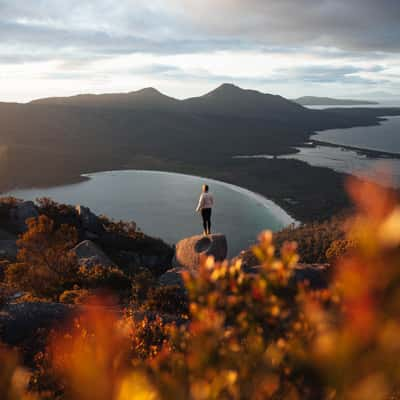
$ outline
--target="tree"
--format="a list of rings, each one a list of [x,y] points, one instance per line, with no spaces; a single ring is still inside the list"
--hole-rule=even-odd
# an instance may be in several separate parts
[[[28,229],[17,242],[19,249],[17,257],[17,262],[8,267],[6,273],[6,278],[8,282],[22,290],[28,291],[37,296],[54,297],[65,290],[71,287],[76,279],[78,268],[76,257],[70,250],[78,242],[78,235],[75,228],[67,225],[62,225],[56,230],[54,221],[46,216],[42,215],[37,218],[32,218],[27,220]]]

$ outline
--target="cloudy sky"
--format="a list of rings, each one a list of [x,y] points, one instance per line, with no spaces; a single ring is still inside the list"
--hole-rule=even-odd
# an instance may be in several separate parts
[[[356,96],[383,91],[400,96],[400,0],[117,0],[0,0],[0,101],[27,101],[34,98],[81,93],[124,92],[152,86],[169,95],[180,98],[203,94],[223,82],[231,82],[247,88],[252,88],[289,97],[304,95]]]

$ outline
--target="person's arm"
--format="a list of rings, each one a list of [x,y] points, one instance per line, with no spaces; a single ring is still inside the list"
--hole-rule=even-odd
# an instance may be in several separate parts
[[[200,210],[203,208],[204,202],[204,198],[203,194],[201,194],[199,200],[198,205],[196,209],[196,212],[202,211]]]

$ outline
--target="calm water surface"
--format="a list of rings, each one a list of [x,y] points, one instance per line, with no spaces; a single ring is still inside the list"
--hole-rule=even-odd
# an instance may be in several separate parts
[[[387,117],[379,126],[357,127],[345,129],[336,129],[321,131],[311,137],[311,139],[317,140],[339,145],[353,146],[359,148],[400,154],[400,116],[396,116],[392,117]]]
[[[297,159],[306,162],[312,166],[323,167],[327,167],[339,172],[352,174],[363,177],[367,177],[382,184],[381,177],[377,171],[384,169],[391,172],[392,179],[391,186],[400,187],[400,159],[389,157],[380,158],[368,157],[356,151],[340,147],[341,146],[348,146],[361,149],[376,150],[380,151],[400,154],[400,116],[386,117],[384,121],[379,125],[366,127],[357,127],[345,129],[336,129],[321,131],[311,137],[311,145],[313,139],[322,142],[333,144],[339,147],[325,146],[323,144],[312,147],[297,147],[298,153],[294,154],[283,155],[278,158]],[[258,155],[241,155],[240,158],[271,158],[271,155],[260,154]],[[327,107],[317,107],[320,108],[329,108]]]
[[[91,179],[81,183],[42,189],[15,190],[7,194],[20,198],[33,200],[39,197],[49,197],[58,202],[70,204],[81,204],[89,207],[96,213],[103,214],[115,219],[134,220],[144,233],[161,238],[172,245],[182,238],[197,234],[202,232],[201,218],[195,211],[202,184],[209,184],[215,200],[212,231],[226,233],[229,247],[229,256],[234,256],[254,242],[260,232],[265,229],[278,230],[295,221],[285,211],[264,197],[236,186],[213,180],[192,176],[161,172],[128,170],[105,172],[86,175]]]

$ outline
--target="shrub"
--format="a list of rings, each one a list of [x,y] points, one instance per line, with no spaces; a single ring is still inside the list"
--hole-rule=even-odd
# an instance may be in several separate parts
[[[148,290],[147,295],[145,306],[146,309],[163,313],[180,315],[184,314],[188,314],[188,303],[185,292],[181,287],[177,286],[163,286],[159,287],[153,287]]]
[[[59,301],[62,303],[71,304],[83,304],[88,302],[90,297],[90,293],[88,290],[84,289],[73,289],[71,290],[67,290],[62,293],[59,297]]]
[[[204,260],[196,277],[186,272],[184,279],[189,298],[189,318],[188,322],[165,324],[160,318],[136,320],[133,313],[122,319],[108,307],[91,307],[66,330],[52,334],[49,348],[41,359],[47,362],[37,369],[47,376],[43,379],[58,390],[57,394],[65,399],[92,400],[118,400],[134,398],[165,399],[233,399],[376,400],[395,399],[400,385],[399,361],[400,309],[400,207],[391,194],[371,184],[354,181],[349,190],[358,207],[358,216],[350,221],[346,238],[354,247],[336,260],[334,280],[329,290],[308,291],[307,286],[292,286],[290,282],[298,257],[295,244],[288,242],[282,246],[280,256],[276,257],[271,232],[262,233],[259,244],[252,249],[262,267],[258,275],[245,274],[239,262],[215,263],[212,257]],[[7,393],[13,388],[11,379],[0,380],[0,393]],[[5,370],[11,365],[12,374],[16,364],[11,360],[0,365]]]
[[[120,220],[121,221],[115,221],[103,215],[100,217],[103,224],[109,232],[112,232],[134,238],[140,237],[144,237],[144,234],[138,231],[136,223],[132,221],[128,222]]]
[[[300,258],[300,262],[305,263],[328,263],[327,252],[330,246],[336,241],[340,241],[345,239],[346,229],[346,222],[347,218],[343,215],[333,217],[329,220],[322,222],[316,222],[303,224],[299,226],[290,226],[274,234],[274,244],[278,249],[287,241],[295,241],[298,245],[298,251]],[[250,249],[244,252],[239,256],[247,266],[253,266],[257,265],[259,261]]]
[[[107,267],[100,265],[92,267],[80,267],[78,272],[79,286],[92,289],[105,289],[116,292],[123,291],[131,291],[131,281],[129,277],[124,274],[124,272],[117,268],[113,267]]]
[[[343,239],[341,240],[335,240],[326,251],[326,258],[329,263],[333,264],[341,258],[348,254],[350,250],[355,248],[356,247],[354,242],[347,239]]]
[[[137,305],[141,305],[147,299],[147,295],[150,289],[156,285],[155,276],[147,269],[142,269],[139,273],[135,274],[132,278],[132,301]]]
[[[39,198],[36,200],[38,208],[39,214],[45,215],[54,222],[55,226],[58,227],[62,225],[68,225],[73,226],[78,229],[79,227],[79,218],[76,211],[75,207],[70,205],[60,204],[56,202],[49,198],[43,197],[45,198]]]
[[[37,218],[27,219],[28,229],[17,242],[19,250],[17,256],[17,262],[9,265],[6,271],[6,279],[8,283],[24,291],[29,291],[36,295],[46,297],[53,297],[57,298],[60,293],[72,286],[76,280],[77,274],[77,264],[75,256],[70,252],[71,248],[77,243],[77,233],[75,228],[65,225],[55,228],[54,222],[46,216],[42,215]]]

